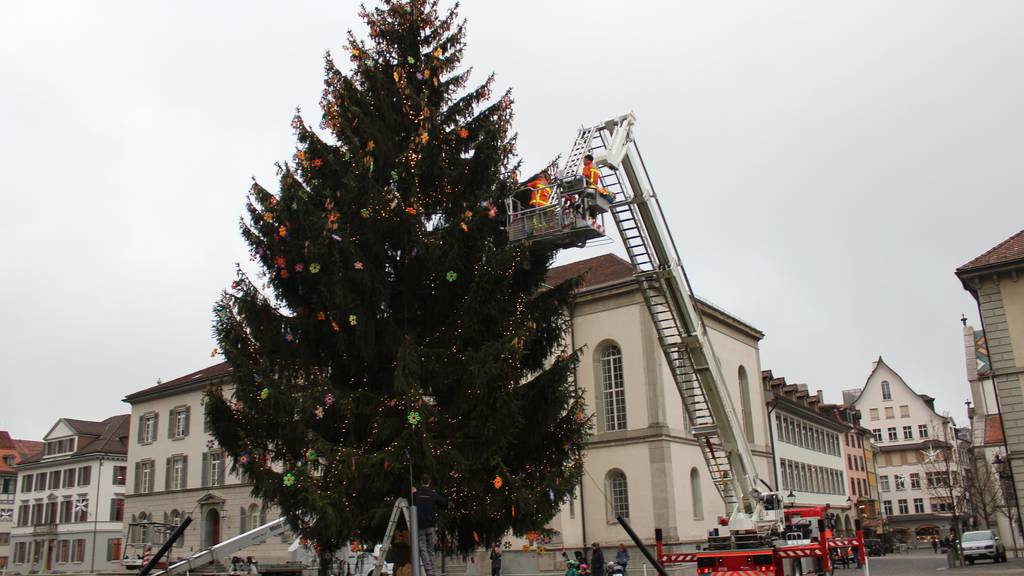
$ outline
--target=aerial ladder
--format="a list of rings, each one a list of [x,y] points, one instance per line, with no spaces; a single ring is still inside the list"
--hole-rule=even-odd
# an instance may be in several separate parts
[[[755,571],[780,575],[803,573],[803,558],[817,558],[816,572],[830,572],[832,549],[857,547],[863,561],[863,542],[828,538],[826,507],[784,509],[780,496],[760,479],[724,376],[634,136],[636,118],[631,112],[579,130],[559,174],[554,179],[553,201],[547,206],[526,208],[515,196],[507,201],[509,238],[513,241],[541,242],[560,248],[579,246],[604,235],[603,225],[596,219],[610,215],[624,245],[663,354],[681,398],[692,434],[698,442],[713,483],[726,504],[727,516],[720,519],[721,528],[711,531],[705,549],[697,553],[667,554],[658,539],[658,563],[697,562],[699,575]],[[594,190],[580,175],[584,157],[592,154],[604,190]],[[648,553],[639,538],[622,522],[643,552]]]

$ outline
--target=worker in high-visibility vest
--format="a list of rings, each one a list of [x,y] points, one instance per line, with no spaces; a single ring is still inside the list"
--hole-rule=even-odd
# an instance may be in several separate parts
[[[600,177],[600,172],[594,164],[594,157],[590,154],[586,154],[584,158],[582,173],[585,179],[587,188],[592,188],[602,195],[613,199],[613,195],[601,186]]]
[[[549,183],[547,171],[543,171],[526,184],[531,190],[531,195],[529,205],[535,207],[543,207],[549,205],[552,193]]]

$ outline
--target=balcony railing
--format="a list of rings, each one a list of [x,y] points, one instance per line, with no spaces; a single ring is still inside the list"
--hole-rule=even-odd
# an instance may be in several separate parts
[[[41,524],[33,526],[32,533],[34,535],[49,535],[56,534],[57,530],[57,523],[49,523],[47,524]]]

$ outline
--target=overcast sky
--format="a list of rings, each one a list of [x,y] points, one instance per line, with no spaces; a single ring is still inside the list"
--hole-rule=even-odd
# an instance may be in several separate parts
[[[840,401],[840,390],[862,385],[879,354],[919,392],[931,394],[963,424],[967,397],[959,316],[964,312],[977,326],[975,305],[953,274],[953,269],[1024,227],[1021,153],[1024,140],[1024,4],[1012,2],[579,2],[467,0],[461,12],[469,21],[467,62],[479,78],[494,70],[500,86],[514,89],[521,154],[532,169],[569,148],[578,126],[632,109],[638,115],[638,140],[695,291],[763,330],[762,367],[826,392],[827,400]],[[347,28],[364,35],[354,2],[38,2],[6,2],[0,25],[0,141],[3,267],[0,276],[0,427],[21,438],[40,438],[59,417],[97,419],[129,411],[124,395],[212,364],[211,305],[246,254],[236,229],[251,175],[273,188],[274,161],[289,159],[295,147],[288,121],[297,105],[316,124],[325,50],[340,51]],[[591,254],[576,250],[562,255],[564,262]]]

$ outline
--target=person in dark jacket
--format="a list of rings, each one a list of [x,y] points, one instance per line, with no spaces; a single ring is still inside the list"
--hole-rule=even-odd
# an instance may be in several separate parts
[[[598,543],[594,542],[592,545],[592,550],[590,562],[590,567],[592,576],[604,576],[605,564],[603,553]]]
[[[490,553],[491,569],[491,576],[500,576],[501,572],[502,556],[502,552],[497,541],[492,546]]]
[[[434,567],[434,551],[436,540],[436,509],[447,507],[449,501],[431,488],[431,478],[427,475],[423,475],[421,479],[421,485],[413,489],[414,504],[417,509],[418,535],[418,546],[421,565],[426,576],[435,576]]]

